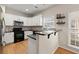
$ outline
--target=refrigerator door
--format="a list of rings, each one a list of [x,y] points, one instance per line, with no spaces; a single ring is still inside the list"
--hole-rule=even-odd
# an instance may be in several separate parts
[[[2,29],[2,36],[4,36],[5,32],[5,19],[4,21],[5,17],[4,19],[5,15],[5,6],[1,6],[2,12],[1,13],[1,17],[0,15],[1,19],[1,23],[2,27],[1,25]]]
[[[5,30],[5,23],[4,19],[5,11],[5,6],[0,6],[0,54],[4,53],[3,52],[3,47],[2,40]]]

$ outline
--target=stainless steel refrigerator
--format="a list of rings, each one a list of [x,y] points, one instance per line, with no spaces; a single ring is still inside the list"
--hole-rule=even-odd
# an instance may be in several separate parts
[[[0,6],[0,54],[4,53],[3,52],[3,42],[2,44],[3,37],[5,33],[5,20],[4,20],[5,8],[4,6]]]

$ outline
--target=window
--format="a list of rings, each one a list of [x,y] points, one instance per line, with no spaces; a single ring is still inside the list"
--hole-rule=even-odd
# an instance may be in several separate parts
[[[78,47],[79,49],[79,12],[74,12],[70,14],[69,17],[69,45],[73,46],[74,47]]]

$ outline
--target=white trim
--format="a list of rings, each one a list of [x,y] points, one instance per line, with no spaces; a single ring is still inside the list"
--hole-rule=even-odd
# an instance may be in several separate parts
[[[75,33],[74,34],[76,33],[71,31],[72,30],[71,25],[72,17],[70,16],[72,16],[74,12],[73,12],[69,14],[68,17],[69,21],[68,22],[68,30],[69,28],[68,35],[68,46],[78,49],[79,49],[79,47],[76,46],[76,42],[75,41],[75,45],[71,45],[71,33]],[[70,17],[71,17],[71,18],[70,19]],[[75,40],[76,40],[76,39],[75,38]]]
[[[75,46],[76,45],[71,45],[69,44],[68,46],[78,49],[79,49],[79,47]]]
[[[70,32],[70,23],[71,23],[70,19],[69,19],[70,14],[68,14],[68,20],[69,18],[68,22],[68,45],[70,45],[70,40],[71,38],[70,35],[71,37]]]
[[[79,54],[79,52],[75,50],[73,50],[67,47],[63,46],[58,46],[65,49],[66,49],[75,53]],[[72,46],[72,48],[73,48],[73,47]]]
[[[59,46],[55,48],[52,52],[54,54],[56,50],[57,50]]]

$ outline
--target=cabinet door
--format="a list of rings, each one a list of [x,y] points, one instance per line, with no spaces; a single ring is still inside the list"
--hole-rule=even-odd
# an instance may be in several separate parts
[[[27,23],[26,22],[27,18],[25,17],[19,17],[19,20],[17,20],[23,22],[23,24],[25,27]]]
[[[25,26],[34,26],[32,25],[33,23],[32,18],[27,18],[29,17],[23,19],[24,25]]]
[[[55,51],[58,47],[58,40],[56,35],[55,37],[52,33],[48,39],[48,35],[43,36],[39,35],[39,53],[42,54],[40,53],[45,54],[45,53],[48,54],[56,52]]]
[[[25,20],[26,18],[21,16],[9,14],[6,14],[5,17],[5,24],[8,25],[13,26],[14,25],[14,21],[23,21],[25,25],[26,20],[25,22]]]
[[[33,26],[33,22],[34,23],[32,18],[28,17],[30,18],[27,18],[27,22],[26,20],[27,26]]]
[[[8,25],[13,26],[13,21],[15,20],[15,16],[8,14],[6,14],[5,17],[5,24]]]
[[[42,16],[40,15],[33,17],[32,21],[34,26],[42,26]]]
[[[24,20],[24,26],[42,26],[42,16],[40,15],[37,16],[24,18],[23,22]]]
[[[10,33],[5,33],[5,34],[2,41],[5,41],[6,44],[11,43],[15,42],[14,41],[14,33],[12,32]]]
[[[42,15],[38,15],[37,17],[36,15],[35,21],[36,19],[37,25],[43,26],[42,25]]]

